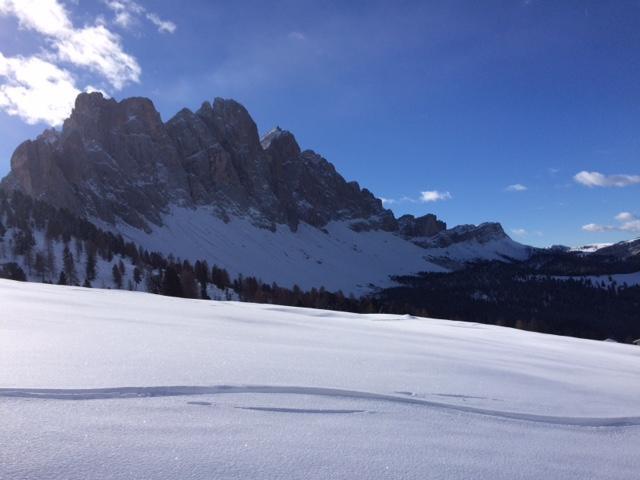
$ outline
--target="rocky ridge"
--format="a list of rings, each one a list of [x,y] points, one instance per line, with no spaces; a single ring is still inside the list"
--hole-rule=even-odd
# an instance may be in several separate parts
[[[206,102],[195,112],[185,108],[164,123],[150,99],[135,97],[117,102],[98,93],[80,93],[73,110],[60,131],[50,130],[20,145],[11,158],[11,171],[0,185],[4,189],[17,190],[88,219],[120,233],[144,247],[217,261],[231,269],[251,257],[244,246],[252,242],[260,252],[240,273],[250,273],[263,258],[266,243],[272,244],[270,264],[263,267],[264,278],[284,278],[282,273],[270,275],[287,262],[299,267],[297,257],[324,278],[335,272],[327,256],[330,251],[346,273],[364,268],[358,284],[366,282],[364,271],[373,263],[379,265],[379,278],[402,271],[460,267],[472,260],[525,258],[530,250],[510,239],[499,224],[465,225],[450,229],[432,213],[419,217],[406,215],[396,218],[370,191],[344,179],[330,162],[312,150],[302,150],[292,133],[276,127],[261,138],[255,123],[245,108],[236,101],[217,98],[212,102]],[[234,226],[222,227],[235,219],[241,221]],[[302,228],[305,232],[287,238],[285,230],[295,235]],[[315,238],[312,255],[308,238]],[[348,225],[348,233],[334,224]],[[308,228],[320,231],[320,238]]]
[[[367,219],[366,227],[395,231],[399,225],[390,211],[383,208],[381,201],[354,182],[346,182],[329,162],[311,150],[302,151],[291,133],[277,128],[260,140],[256,125],[245,108],[235,101],[216,98],[213,103],[205,102],[195,113],[185,108],[164,124],[150,99],[130,98],[119,102],[104,98],[101,93],[79,94],[71,116],[65,121],[61,131],[48,130],[34,140],[26,141],[17,148],[11,159],[11,172],[2,182],[3,188],[16,189],[78,214],[113,224],[120,221],[148,231],[150,224],[162,225],[162,216],[172,204],[185,207],[214,206],[220,218],[236,215],[249,217],[254,224],[274,230],[276,224],[288,224],[294,232],[301,221],[320,228],[331,220]]]

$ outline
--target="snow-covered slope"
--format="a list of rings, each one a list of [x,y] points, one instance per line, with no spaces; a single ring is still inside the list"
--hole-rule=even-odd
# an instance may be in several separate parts
[[[273,478],[534,479],[636,479],[640,468],[640,347],[537,334],[492,326],[389,315],[361,315],[250,304],[180,300],[132,292],[95,290],[0,281],[0,419],[0,479],[128,479]]]
[[[595,243],[593,244],[589,244],[576,247],[568,247],[567,251],[582,253],[593,253],[601,249],[608,247],[612,245],[612,243]]]
[[[372,287],[383,288],[394,285],[390,276],[416,274],[422,272],[443,272],[463,267],[466,262],[482,260],[524,260],[530,256],[531,248],[514,241],[502,233],[478,238],[474,234],[484,227],[465,226],[471,234],[469,238],[455,239],[443,245],[428,237],[408,240],[396,233],[382,230],[354,231],[351,227],[354,221],[334,221],[320,229],[302,222],[294,233],[285,225],[277,225],[275,232],[256,226],[243,217],[231,217],[227,223],[217,217],[212,209],[202,207],[195,209],[174,207],[169,214],[163,217],[163,227],[153,227],[149,233],[120,223],[116,230],[126,238],[152,251],[157,251],[193,261],[203,258],[225,268],[234,276],[239,274],[256,276],[264,281],[291,287],[296,284],[304,289],[322,286],[329,290],[357,294],[370,293]],[[111,227],[106,224],[99,224],[107,230]]]
[[[349,227],[349,222],[331,222],[322,230],[302,222],[295,233],[285,225],[278,225],[275,232],[254,225],[246,219],[233,216],[227,224],[219,218],[209,209],[202,207],[197,209],[173,208],[171,214],[163,217],[163,227],[156,227],[149,233],[121,224],[117,229],[126,238],[152,251],[157,251],[193,261],[203,258],[226,269],[234,276],[239,274],[256,276],[266,282],[276,282],[282,286],[291,287],[296,284],[304,289],[323,286],[331,291],[359,294],[369,292],[370,286],[383,287],[391,285],[390,275],[416,273],[422,271],[447,271],[442,267],[425,260],[428,251],[392,233],[379,230],[356,232]]]

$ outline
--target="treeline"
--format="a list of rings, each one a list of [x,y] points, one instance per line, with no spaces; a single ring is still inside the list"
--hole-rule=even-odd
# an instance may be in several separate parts
[[[383,290],[378,298],[382,305],[392,311],[402,311],[416,315],[500,325],[540,332],[596,339],[613,338],[619,341],[630,342],[640,337],[640,287],[611,282],[607,285],[592,283],[589,279],[570,280],[523,270],[521,266],[495,262],[479,263],[463,271],[448,273],[427,273],[417,276],[396,277],[402,286]]]
[[[549,250],[535,252],[531,258],[524,262],[512,264],[510,269],[513,271],[528,272],[534,271],[540,274],[546,275],[569,276],[583,276],[590,275],[594,276],[627,273],[632,273],[640,271],[640,256],[631,257],[623,259],[613,256],[597,254],[589,256],[579,252],[568,252]]]

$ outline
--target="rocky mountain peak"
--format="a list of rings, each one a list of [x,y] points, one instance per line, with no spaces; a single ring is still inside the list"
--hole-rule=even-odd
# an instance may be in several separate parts
[[[196,112],[205,122],[213,132],[217,138],[227,143],[242,153],[254,154],[261,149],[259,136],[257,127],[249,113],[241,104],[234,100],[230,99],[225,99],[217,97],[212,104],[208,102],[204,102],[201,108]]]
[[[293,134],[289,131],[283,130],[279,127],[276,127],[262,137],[260,141],[262,148],[270,154],[273,158],[277,158],[282,161],[294,159],[300,155],[301,150]]]
[[[162,129],[162,120],[151,100],[141,97],[129,98],[119,102],[111,98],[105,98],[101,92],[80,93],[76,99],[75,105],[69,118],[64,122],[62,131],[63,135],[79,134],[86,140],[106,141],[112,129],[123,129],[130,133],[139,133],[160,134]]]

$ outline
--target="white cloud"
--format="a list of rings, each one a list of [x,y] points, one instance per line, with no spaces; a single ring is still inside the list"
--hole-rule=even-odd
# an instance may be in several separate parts
[[[615,219],[619,221],[620,222],[629,222],[635,220],[636,218],[632,213],[628,212],[622,212],[617,215],[616,215]]]
[[[53,126],[61,124],[68,115],[76,97],[80,92],[76,86],[73,78],[68,72],[51,63],[36,57],[24,58],[20,57],[6,58],[0,52],[0,77],[3,81],[0,85],[0,108],[10,115],[17,115],[30,124],[45,122]]]
[[[158,29],[159,33],[174,33],[177,28],[175,23],[166,20],[162,20],[157,14],[153,13],[147,13],[146,18],[154,24]]]
[[[64,6],[56,0],[0,0],[0,14],[6,15],[11,14],[17,17],[21,27],[28,29],[35,30],[45,35],[53,37],[63,35],[67,32],[72,29],[72,25]]]
[[[520,192],[528,190],[528,189],[529,188],[524,185],[517,183],[518,184],[513,184],[506,187],[506,191],[513,192]]]
[[[614,229],[614,227],[591,223],[582,226],[582,230],[590,232],[599,232],[610,231]]]
[[[640,184],[640,175],[631,175],[625,174],[607,175],[597,172],[582,171],[574,176],[574,180],[579,183],[588,187],[624,187],[636,184]]]
[[[621,224],[617,225],[603,225],[592,223],[583,226],[582,229],[589,232],[599,232],[618,231],[625,232],[640,233],[640,218],[629,212],[621,212],[614,218]]]
[[[58,39],[55,44],[60,60],[69,62],[89,69],[104,76],[116,90],[122,89],[126,84],[139,82],[141,69],[135,58],[124,52],[121,47],[119,37],[111,32],[101,24],[72,32],[63,38]]]
[[[153,24],[155,25],[160,33],[174,33],[177,28],[176,24],[170,21],[162,19],[158,14],[149,11],[143,6],[132,0],[103,0],[108,8],[114,12],[114,23],[123,28],[128,28],[135,24],[140,17],[144,17]]]
[[[526,236],[528,233],[526,229],[520,228],[516,228],[511,230],[512,233],[517,236]]]
[[[388,205],[406,203],[427,203],[439,201],[448,200],[453,198],[450,192],[430,191],[422,191],[419,198],[411,197],[407,196],[403,196],[399,198],[388,198],[380,197],[383,204]]]
[[[139,14],[143,13],[144,9],[138,4],[134,2],[113,0],[104,0],[107,7],[113,11],[115,16],[114,21],[116,24],[123,28],[129,28],[134,22],[134,17]]]
[[[425,191],[421,192],[420,201],[423,202],[434,202],[448,200],[452,198],[451,192],[442,192],[435,190],[431,191]]]
[[[20,56],[8,57],[1,54],[0,81],[0,108],[11,115],[18,115],[29,123],[44,122],[57,126],[71,111],[75,98],[81,89],[76,85],[76,79],[70,67],[82,69],[92,72],[114,89],[119,90],[128,84],[140,82],[141,69],[136,59],[124,51],[120,37],[108,29],[98,16],[93,25],[76,28],[62,2],[58,0],[0,0],[0,15],[16,17],[21,28],[41,34],[48,47],[38,54],[27,57]],[[120,22],[126,22],[125,16]]]
[[[139,82],[140,68],[135,59],[123,51],[119,37],[100,24],[79,29],[75,28],[70,20],[67,12],[58,0],[1,0],[0,12],[4,14],[12,14],[16,16],[23,27],[37,32],[45,36],[53,49],[55,58],[59,61],[71,63],[76,66],[84,67],[104,76],[114,88],[120,89],[129,82]]]

